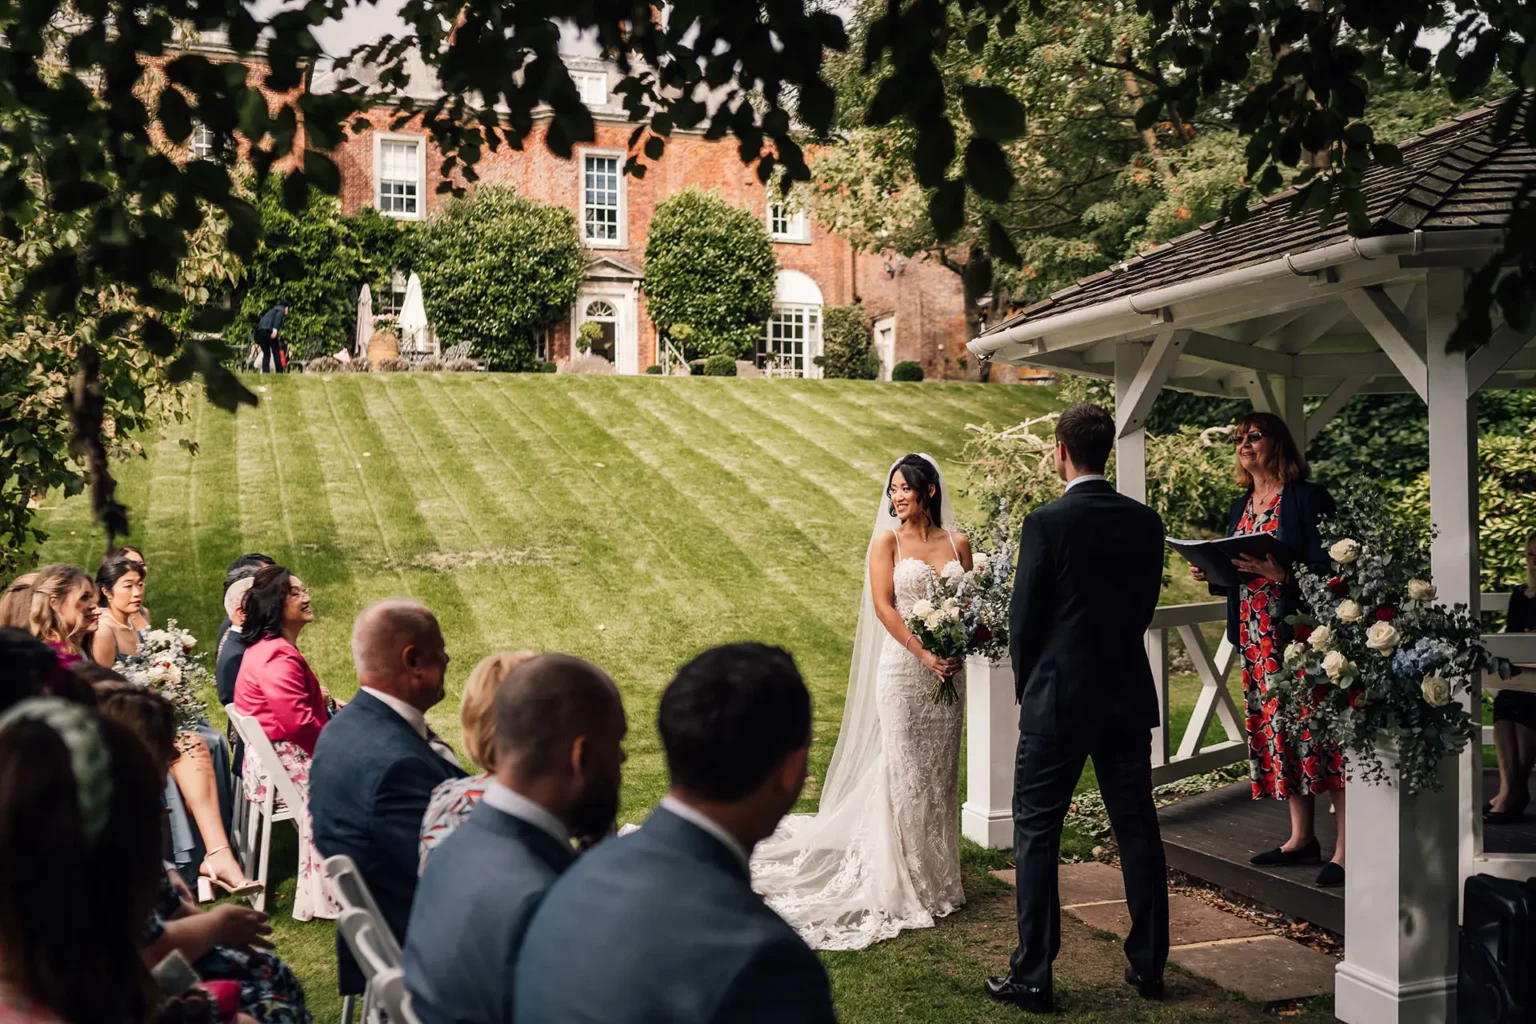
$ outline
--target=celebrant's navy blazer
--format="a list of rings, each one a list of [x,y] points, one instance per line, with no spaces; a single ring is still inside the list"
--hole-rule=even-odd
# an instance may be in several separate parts
[[[537,826],[480,801],[468,818],[431,853],[413,903],[403,956],[405,978],[417,1015],[424,1024],[457,1024],[468,1021],[512,1022],[513,973],[522,937],[541,898],[574,858],[571,848]]]
[[[418,879],[420,829],[432,789],[441,782],[465,776],[463,771],[442,758],[399,714],[371,694],[361,691],[321,730],[310,771],[309,806],[313,824],[313,841],[321,856],[350,855],[397,939],[403,944]],[[363,993],[363,976],[338,930],[337,939],[340,991],[344,994]]]
[[[835,1020],[827,977],[817,957],[790,927],[751,890],[747,864],[716,837],[662,807],[634,834],[603,841],[558,879],[535,912],[518,959],[515,994],[517,1020],[553,1024],[830,1024]]]
[[[1278,541],[1299,554],[1306,565],[1321,574],[1330,568],[1330,557],[1324,548],[1318,525],[1320,519],[1333,515],[1336,504],[1328,491],[1320,485],[1303,479],[1284,484],[1279,505],[1279,524],[1274,536]],[[1237,590],[1211,584],[1208,589],[1215,596],[1225,596],[1227,603],[1227,638],[1235,645],[1239,643],[1239,595]],[[1283,640],[1290,637],[1291,627],[1283,621],[1297,612],[1301,605],[1299,587],[1292,578],[1281,590],[1280,617]],[[1235,499],[1229,511],[1227,535],[1234,536],[1250,497],[1250,490]]]

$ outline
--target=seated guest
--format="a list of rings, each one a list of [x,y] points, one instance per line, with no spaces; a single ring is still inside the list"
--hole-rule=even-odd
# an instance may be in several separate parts
[[[228,567],[224,583],[224,589],[226,594],[233,583],[242,578],[250,576],[263,567],[276,564],[274,559],[259,553],[249,553],[239,557]],[[226,603],[226,613],[216,636],[215,651],[221,652],[225,642],[225,638],[233,620]]]
[[[541,896],[573,860],[572,837],[600,836],[612,831],[619,798],[626,721],[618,689],[604,671],[582,660],[564,655],[540,655],[521,661],[494,693],[496,774],[486,785],[484,797],[462,825],[435,851],[421,879],[407,928],[403,965],[416,1012],[424,1024],[513,1020],[512,991],[513,970],[522,933]]]
[[[141,550],[133,546],[121,546],[109,552],[103,561],[112,561],[120,559],[126,559],[137,564],[141,574],[147,577],[146,560]],[[129,622],[135,630],[146,630],[151,628],[150,613],[142,605]]]
[[[714,648],[685,665],[661,697],[658,721],[672,790],[642,828],[630,835],[601,843],[560,877],[535,911],[517,961],[514,992],[517,1017],[527,1021],[676,1022],[832,1022],[834,1017],[827,977],[818,958],[790,927],[751,890],[748,860],[754,844],[769,836],[797,798],[804,782],[811,734],[811,699],[790,654],[777,648],[748,642]]]
[[[424,871],[429,853],[460,824],[465,820],[482,797],[487,783],[496,772],[496,721],[494,706],[498,689],[511,671],[535,655],[527,651],[494,653],[477,664],[464,684],[460,704],[461,731],[465,747],[472,761],[485,770],[480,774],[447,781],[434,788],[422,823],[420,845],[420,870]]]
[[[27,630],[54,649],[67,664],[84,657],[84,645],[97,626],[98,609],[95,584],[83,569],[73,565],[53,564],[40,569],[33,584]]]
[[[1529,779],[1536,762],[1536,693],[1517,690],[1498,690],[1494,700],[1494,740],[1498,761],[1500,783],[1497,795],[1484,807],[1484,822],[1490,824],[1503,824],[1523,818],[1530,802]],[[1527,538],[1525,550],[1526,582],[1511,593],[1505,632],[1536,632],[1536,532]]]
[[[216,656],[215,685],[221,703],[226,705],[233,702],[235,685],[244,656],[250,644],[244,629],[245,618],[244,601],[254,582],[256,569],[241,569],[241,576],[228,584],[224,592],[224,606],[230,625],[223,635]]]
[[[239,985],[238,1009],[263,1024],[307,1024],[310,1020],[302,989],[292,971],[270,949],[270,930],[265,914],[239,903],[224,903],[205,913],[197,908],[177,874],[162,871],[159,893],[143,934],[145,965],[156,965],[173,952],[180,952],[204,981],[232,981]],[[141,740],[167,770],[177,756],[174,709],[163,697],[125,683],[105,682],[97,687],[102,716],[122,724]]]
[[[32,592],[32,588],[38,577],[38,573],[33,572],[18,576],[8,584],[0,595],[0,628],[12,628],[24,630],[29,629]]]
[[[54,698],[33,698],[13,705],[0,716],[0,891],[0,1019],[10,1024],[91,1024],[150,1020],[162,1000],[140,955],[140,937],[162,875],[160,788],[151,754],[129,731],[84,707]]]
[[[296,645],[302,629],[314,619],[308,589],[285,568],[274,564],[258,571],[245,597],[243,637],[250,643],[239,668],[232,702],[239,713],[254,718],[272,744],[282,764],[301,793],[311,792],[312,759],[322,729],[330,721],[320,683]],[[340,915],[320,855],[316,853],[313,828],[307,824],[301,833],[310,840],[301,845],[293,914],[300,921],[315,917],[334,918]],[[253,759],[245,765],[242,777],[247,800],[263,801],[269,781],[265,767]]]
[[[82,659],[69,668],[62,666],[58,655],[47,645],[22,629],[0,627],[0,682],[0,712],[25,699],[35,697],[58,697],[90,707],[95,706],[95,698],[88,679],[81,677],[92,665]]]
[[[309,780],[315,842],[322,856],[351,856],[394,934],[402,946],[418,878],[420,826],[433,789],[442,782],[464,776],[451,749],[429,730],[424,714],[444,697],[444,673],[449,660],[438,621],[426,607],[413,600],[394,597],[374,604],[357,616],[351,645],[361,690],[320,735]],[[339,982],[342,995],[363,993],[363,975],[338,935]]]

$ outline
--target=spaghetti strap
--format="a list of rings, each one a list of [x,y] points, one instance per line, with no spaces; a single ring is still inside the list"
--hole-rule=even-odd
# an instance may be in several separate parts
[[[897,558],[896,561],[899,562],[902,560],[900,545],[899,533],[892,529],[892,535],[895,541]]]
[[[958,550],[953,540],[952,532],[947,530],[946,529],[946,534],[952,547],[952,551],[956,560],[959,560]]]

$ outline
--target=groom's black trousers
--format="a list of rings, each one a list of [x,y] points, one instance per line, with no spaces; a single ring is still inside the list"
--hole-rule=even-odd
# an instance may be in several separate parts
[[[1124,946],[1128,961],[1142,980],[1162,979],[1169,948],[1168,900],[1166,866],[1151,789],[1149,730],[1137,733],[1093,738],[1048,736],[1023,732],[1019,740],[1014,788],[1017,906],[1019,944],[1011,960],[1011,978],[1020,984],[1049,988],[1052,964],[1060,948],[1060,909],[1058,887],[1059,848],[1063,821],[1086,760],[1091,757],[1121,857],[1126,898],[1132,925]]]

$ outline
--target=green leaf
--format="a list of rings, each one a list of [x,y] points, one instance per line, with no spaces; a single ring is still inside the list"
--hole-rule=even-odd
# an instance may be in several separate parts
[[[934,189],[929,197],[928,206],[929,218],[937,238],[941,241],[949,240],[960,228],[964,220],[965,197],[965,186],[963,180],[951,179]]]
[[[968,119],[977,133],[984,138],[996,141],[1005,141],[1016,138],[1023,134],[1026,124],[1026,112],[1022,104],[1005,89],[995,86],[965,86],[962,90],[962,105]]]
[[[997,202],[1006,202],[1011,192],[1015,179],[1001,148],[995,142],[981,138],[973,138],[967,146],[965,154],[965,180],[978,195]]]
[[[989,218],[987,226],[988,250],[991,256],[1013,267],[1021,267],[1022,258],[1001,222],[995,218]]]

